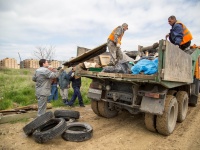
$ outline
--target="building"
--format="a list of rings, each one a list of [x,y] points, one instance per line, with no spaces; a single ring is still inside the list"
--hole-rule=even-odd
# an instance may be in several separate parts
[[[23,59],[23,64],[24,68],[39,68],[39,60],[33,59],[25,59],[24,61]]]
[[[19,69],[20,68],[18,64],[17,65],[17,60],[13,58],[5,58],[2,60],[0,60],[0,67],[11,68],[15,69]]]

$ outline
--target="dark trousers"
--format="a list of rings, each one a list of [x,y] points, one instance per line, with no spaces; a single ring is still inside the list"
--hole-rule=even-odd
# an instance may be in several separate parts
[[[184,44],[179,46],[180,49],[184,50],[188,47],[190,46],[191,42],[190,40],[189,42],[188,42]]]
[[[74,92],[72,97],[70,101],[68,103],[69,106],[72,106],[78,96],[78,98],[80,107],[82,105],[84,105],[83,102],[80,90],[80,87],[73,87]]]

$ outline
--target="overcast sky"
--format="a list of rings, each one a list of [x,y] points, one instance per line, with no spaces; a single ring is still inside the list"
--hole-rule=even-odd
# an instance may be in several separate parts
[[[0,60],[6,57],[17,59],[19,64],[19,59],[18,52],[20,53],[22,60],[27,59],[34,58],[33,51],[39,46],[43,47],[47,46],[55,46],[56,52],[55,59],[66,61],[70,58],[76,56],[77,52],[77,46],[84,47],[92,49],[106,42],[109,35],[113,29],[124,22],[128,23],[129,28],[125,33],[123,37],[121,46],[122,50],[137,50],[138,45],[148,46],[165,38],[171,27],[168,23],[168,17],[173,15],[187,26],[193,35],[192,44],[200,45],[200,17],[199,13],[200,7],[200,0],[0,0]]]

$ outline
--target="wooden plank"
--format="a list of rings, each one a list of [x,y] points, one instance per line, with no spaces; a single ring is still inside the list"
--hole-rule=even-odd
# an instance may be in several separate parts
[[[31,111],[31,112],[19,114],[14,114],[2,116],[0,118],[0,124],[5,123],[6,123],[19,120],[23,119],[34,118],[37,116],[37,111]]]
[[[166,46],[165,55],[164,62],[165,60],[164,69],[164,76],[163,80],[168,81],[182,82],[191,83],[193,82],[192,75],[192,60],[191,56],[180,49],[178,47],[167,41],[166,42]]]

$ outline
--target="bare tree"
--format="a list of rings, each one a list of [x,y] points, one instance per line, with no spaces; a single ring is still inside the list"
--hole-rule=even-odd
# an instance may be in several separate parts
[[[34,55],[39,59],[45,59],[50,61],[53,60],[54,56],[55,58],[55,50],[56,52],[55,46],[50,45],[47,49],[47,47],[37,46],[35,51],[34,49]]]

